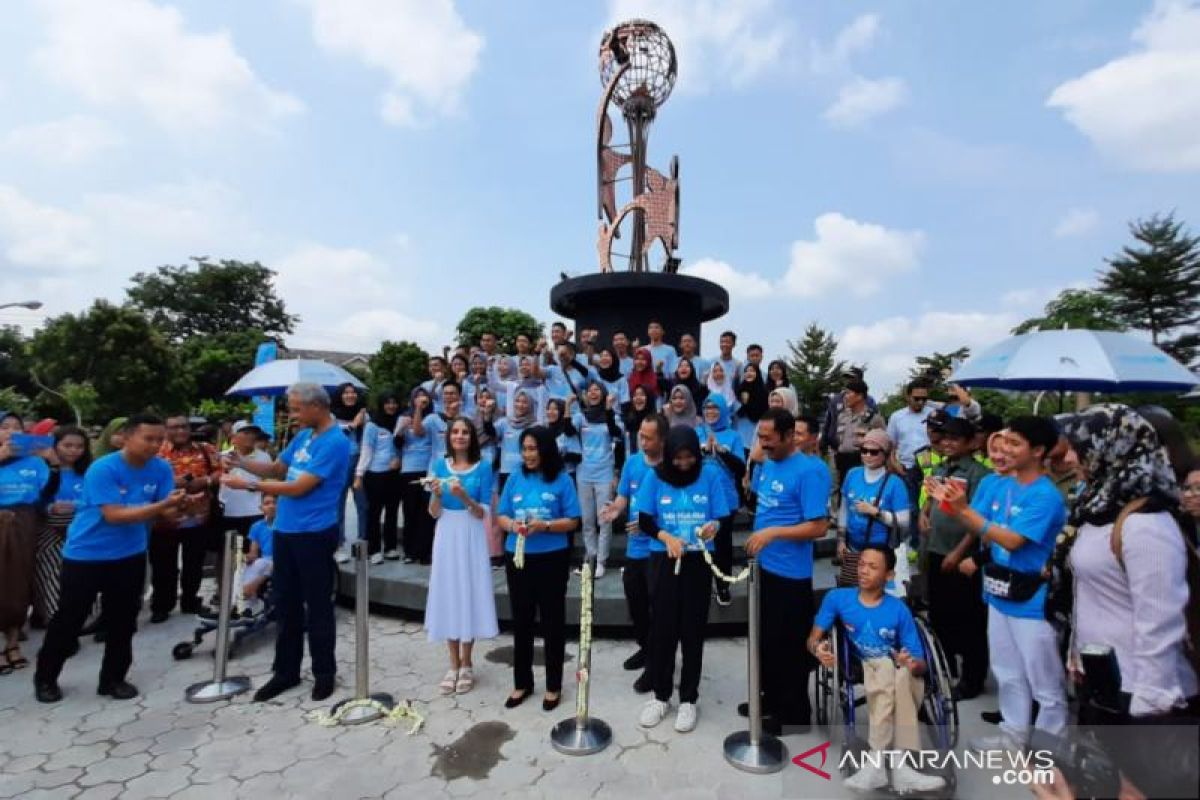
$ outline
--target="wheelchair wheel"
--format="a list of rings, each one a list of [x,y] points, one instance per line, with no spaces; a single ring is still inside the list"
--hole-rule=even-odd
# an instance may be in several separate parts
[[[926,653],[929,673],[926,680],[925,696],[922,704],[925,714],[939,739],[936,743],[938,747],[948,749],[957,746],[959,734],[959,720],[956,702],[954,699],[952,677],[947,658],[941,646],[923,617],[914,616]]]
[[[172,655],[175,660],[186,660],[192,657],[194,650],[194,646],[188,642],[182,642],[175,645],[172,651]]]

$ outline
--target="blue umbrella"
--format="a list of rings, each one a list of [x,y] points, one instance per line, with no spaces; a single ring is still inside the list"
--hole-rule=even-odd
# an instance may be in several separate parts
[[[1020,335],[991,346],[966,361],[949,380],[966,386],[1015,390],[1042,390],[1108,392],[1181,391],[1200,385],[1200,379],[1184,366],[1149,342],[1126,333],[1088,330],[1050,330]]]
[[[366,386],[353,375],[341,367],[324,361],[311,359],[283,359],[269,362],[256,367],[245,375],[227,391],[225,395],[250,396],[282,396],[291,385],[298,383],[314,383],[324,386],[331,392],[344,383],[350,383],[364,391]]]

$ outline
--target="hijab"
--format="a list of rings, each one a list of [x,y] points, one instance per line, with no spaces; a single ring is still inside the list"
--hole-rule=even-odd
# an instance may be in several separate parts
[[[386,404],[390,401],[394,401],[400,407],[400,398],[398,394],[393,392],[385,392],[379,399],[377,405],[377,410],[372,415],[372,421],[379,427],[391,432],[396,429],[399,413],[395,414],[387,414],[384,409]]]
[[[729,429],[730,419],[729,407],[722,395],[718,394],[710,394],[701,407],[702,428],[716,432],[721,432]],[[703,410],[709,405],[717,407],[719,414],[718,420],[714,424],[709,424],[703,416]]]
[[[685,358],[681,358],[676,366],[675,372],[671,379],[672,393],[675,387],[682,386],[687,388],[692,398],[695,402],[702,402],[704,398],[708,393],[707,389],[701,385],[697,376],[694,364],[690,359]],[[688,364],[691,373],[689,378],[683,379],[679,378],[679,367],[684,363]]]
[[[99,437],[94,444],[94,455],[98,458],[116,451],[111,444],[111,440],[112,436],[126,425],[128,418],[123,416],[112,419],[103,429]]]
[[[1070,417],[1062,424],[1062,431],[1077,454],[1087,476],[1085,486],[1071,509],[1071,524],[1105,525],[1113,523],[1124,507],[1136,498],[1148,498],[1149,502],[1142,511],[1172,510],[1178,503],[1178,487],[1167,454],[1151,424],[1130,407],[1119,404],[1099,404]]]
[[[664,447],[663,459],[655,468],[657,477],[669,485],[678,488],[685,488],[695,483],[700,477],[703,466],[699,437],[693,428],[680,425],[670,427]],[[682,450],[690,450],[695,456],[694,466],[684,473],[674,466],[674,456]]]
[[[653,356],[648,348],[639,348],[635,354],[635,366],[628,377],[629,388],[631,398],[635,388],[642,385],[649,395],[652,402],[657,399],[659,394],[658,379],[653,367]],[[642,356],[647,364],[647,368],[641,369],[636,368],[638,356]]]
[[[697,423],[697,410],[693,396],[686,385],[680,384],[673,388],[663,411],[672,427],[679,425],[694,429]],[[687,403],[683,413],[677,415],[673,411],[670,399],[680,394],[686,397]]]
[[[348,436],[352,436],[356,441],[361,442],[363,433],[363,426],[350,430],[348,424],[352,422],[360,411],[366,407],[363,397],[364,392],[350,382],[346,382],[338,386],[331,400],[331,413],[340,423],[348,423],[342,426]],[[356,401],[351,407],[344,404],[343,395],[347,387],[354,389],[356,396]]]
[[[513,398],[513,414],[509,417],[510,425],[517,430],[523,430],[536,424],[537,410],[536,412],[537,401],[534,393],[523,387],[518,389]],[[528,401],[528,411],[524,414],[517,414],[516,409],[516,398],[524,394]]]
[[[736,396],[734,390],[734,382],[725,369],[724,365],[720,366],[725,375],[724,379],[718,383],[713,376],[713,369],[710,368],[709,374],[706,384],[709,397],[718,396],[722,397],[727,408],[733,405],[736,401]]]
[[[408,408],[404,410],[403,415],[411,418],[415,416],[416,412],[415,401],[418,396],[423,394],[430,401],[427,405],[422,415],[422,420],[434,412],[434,405],[429,391],[422,386],[418,386],[410,392]]]
[[[789,386],[787,387],[781,387],[771,390],[768,396],[778,395],[782,397],[784,404],[784,408],[791,413],[793,417],[798,416],[799,412],[798,398],[794,389]]]
[[[735,388],[736,396],[741,405],[741,413],[752,422],[757,423],[768,408],[768,393],[760,371],[757,367],[751,367],[755,371],[755,376],[751,381],[744,378],[738,382]]]
[[[589,380],[583,396],[583,414],[588,423],[595,424],[601,424],[606,421],[608,409],[607,405],[608,389],[601,380]],[[597,386],[602,394],[599,403],[593,405],[587,398],[593,385]]]
[[[614,384],[621,380],[623,376],[620,370],[620,361],[613,347],[609,346],[601,349],[600,353],[608,353],[611,358],[611,363],[609,368],[603,368],[599,366],[599,359],[595,367],[596,373],[603,381],[609,384]]]
[[[547,403],[547,407],[554,406],[558,412],[558,420],[553,423],[546,423],[545,427],[548,429],[555,438],[565,433],[568,434],[572,433],[570,426],[570,421],[566,414],[566,404],[562,399],[552,398]]]

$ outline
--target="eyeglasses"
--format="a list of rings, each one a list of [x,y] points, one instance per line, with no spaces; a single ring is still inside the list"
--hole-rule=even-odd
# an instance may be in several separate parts
[[[918,402],[922,403],[927,402],[930,398],[927,396],[913,396],[909,399],[914,402]]]
[[[1200,496],[1200,484],[1186,484],[1181,489],[1181,493],[1184,495]]]
[[[885,452],[881,449],[873,448],[865,448],[859,448],[860,454],[865,455],[871,455],[871,456],[883,454]]]

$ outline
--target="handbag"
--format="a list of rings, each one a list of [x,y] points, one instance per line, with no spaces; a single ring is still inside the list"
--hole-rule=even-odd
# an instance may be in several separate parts
[[[838,586],[856,586],[858,579],[857,575],[860,552],[856,550],[847,542],[847,548],[842,558],[837,582]],[[878,507],[883,497],[888,482],[893,476],[891,472],[885,472],[880,488],[872,504]],[[877,520],[876,517],[870,517],[864,536],[867,544],[871,544],[871,532]],[[884,543],[893,547],[891,540],[895,533],[889,530],[888,541]]]

